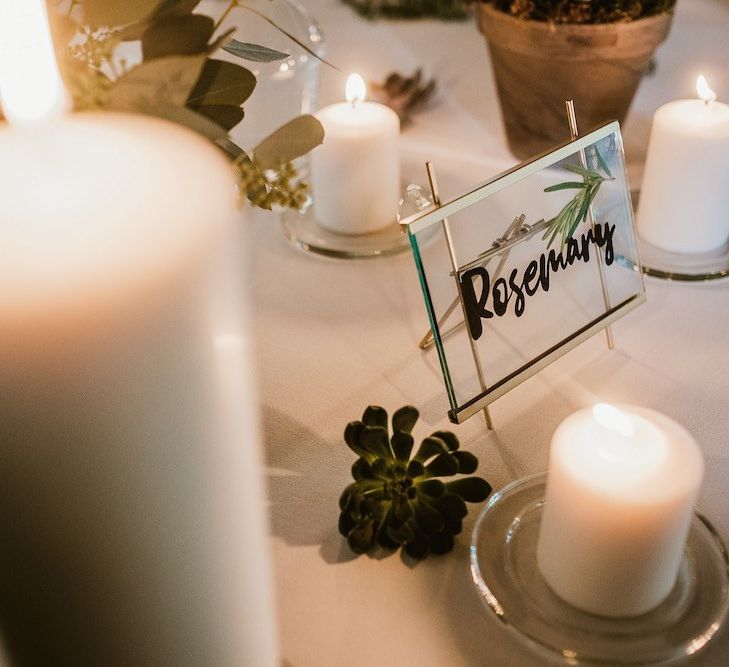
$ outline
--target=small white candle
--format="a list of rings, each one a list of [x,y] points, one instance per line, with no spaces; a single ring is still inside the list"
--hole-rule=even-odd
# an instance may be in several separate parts
[[[729,170],[729,106],[716,101],[714,94],[703,77],[698,77],[697,90],[701,99],[674,101],[659,108],[654,117],[637,215],[638,233],[652,245],[674,253],[702,253],[718,249],[729,240],[729,190],[726,183]]]
[[[240,272],[241,222],[236,203],[234,174],[221,153],[194,133],[161,120],[123,114],[62,114],[64,95],[50,44],[44,0],[9,0],[0,6],[0,89],[4,111],[14,125],[0,128],[0,486],[1,490],[0,621],[9,659],[20,664],[49,664],[62,657],[72,664],[231,664],[274,667],[278,661],[257,426]]]
[[[325,130],[324,143],[312,153],[311,159],[314,212],[319,223],[328,230],[344,234],[363,234],[377,231],[395,223],[401,186],[398,142],[400,125],[396,113],[384,105],[365,101],[365,83],[359,75],[353,74],[347,79],[346,102],[325,107],[317,115]]]
[[[638,616],[654,608],[666,598],[675,584],[703,472],[703,460],[696,442],[684,428],[660,413],[637,407],[600,405],[571,414],[557,429],[552,440],[545,503],[537,550],[538,567],[545,580],[556,594],[577,608],[595,614],[613,617]]]

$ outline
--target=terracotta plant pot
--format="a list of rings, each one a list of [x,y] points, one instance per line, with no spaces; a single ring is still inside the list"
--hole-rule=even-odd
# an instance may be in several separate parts
[[[485,36],[490,53],[510,149],[519,160],[529,158],[569,139],[569,133],[564,104],[565,100],[574,99],[578,123],[581,133],[611,120],[623,121],[642,77],[649,65],[655,50],[667,37],[673,14],[665,13],[630,22],[599,24],[557,24],[519,19],[483,3],[478,6],[477,19],[479,29]]]

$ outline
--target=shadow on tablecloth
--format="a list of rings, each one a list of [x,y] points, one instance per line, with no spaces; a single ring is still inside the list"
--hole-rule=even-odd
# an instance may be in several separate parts
[[[331,564],[347,562],[357,557],[349,548],[337,529],[338,517],[338,499],[349,478],[348,471],[353,461],[350,451],[338,443],[329,442],[302,424],[276,408],[264,404],[262,408],[262,426],[265,445],[265,458],[271,528],[273,535],[282,539],[288,544],[299,546],[319,546],[322,559]],[[332,474],[333,469],[344,471],[341,476]]]

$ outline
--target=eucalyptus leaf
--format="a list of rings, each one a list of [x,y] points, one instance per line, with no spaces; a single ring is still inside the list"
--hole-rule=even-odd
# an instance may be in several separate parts
[[[246,60],[256,62],[268,63],[286,59],[291,55],[260,45],[243,42],[234,39],[222,48],[223,50],[233,55]]]
[[[335,70],[341,73],[340,69],[325,59],[304,42],[280,26],[263,13],[259,11],[255,8],[249,5],[243,4],[237,5],[242,9],[247,10],[255,14],[265,21],[278,31],[285,35],[289,39],[298,45],[307,52],[323,63]]]
[[[207,16],[194,14],[185,16],[174,16],[154,22],[146,29],[142,36],[142,48],[145,61],[167,56],[178,55],[192,55],[206,52],[209,41],[213,34],[215,28],[213,19]]]
[[[194,56],[184,56],[166,57],[143,63],[122,76],[116,81],[109,94],[110,107],[117,110],[136,111],[145,113],[152,109],[169,104],[183,107],[188,96],[200,74],[205,58],[204,54]]]
[[[235,127],[243,120],[245,113],[241,107],[237,106],[213,105],[203,105],[199,106],[191,107],[195,112],[209,119],[227,131],[229,131]]]
[[[208,44],[207,50],[209,54],[216,51],[230,40],[231,35],[235,33],[236,29],[235,28],[231,28],[222,33],[212,42]]]
[[[236,144],[227,135],[220,138],[214,143],[220,148],[239,166],[244,165],[252,165],[252,163],[243,149]]]
[[[162,0],[153,14],[153,18],[168,16],[182,16],[191,14],[196,7],[200,4],[201,0]]]
[[[254,90],[256,83],[255,76],[247,69],[238,65],[224,61],[213,59],[207,59],[204,64],[198,80],[187,101],[190,106],[214,105],[229,106],[239,106],[245,102]]]
[[[320,122],[313,115],[303,115],[294,119],[278,129],[255,148],[253,160],[262,170],[275,169],[307,153],[323,142],[324,138],[324,130]]]
[[[152,14],[160,4],[158,0],[83,0],[82,5],[84,21],[92,26],[116,27],[139,21]]]
[[[145,113],[163,118],[184,126],[209,139],[215,141],[225,136],[227,132],[227,130],[208,118],[188,108],[167,104],[163,104],[154,107],[150,107],[144,110]]]

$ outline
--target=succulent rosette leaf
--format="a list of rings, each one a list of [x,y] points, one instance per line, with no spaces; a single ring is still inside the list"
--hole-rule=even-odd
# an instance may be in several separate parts
[[[339,529],[353,551],[363,553],[376,546],[391,550],[403,547],[408,555],[417,559],[450,551],[454,544],[454,536],[462,532],[462,521],[467,512],[466,502],[476,503],[486,500],[492,488],[484,479],[477,477],[462,477],[452,480],[442,479],[461,474],[469,475],[477,470],[478,460],[472,453],[460,450],[457,436],[450,431],[436,431],[424,439],[415,451],[412,431],[419,417],[419,411],[411,406],[402,407],[391,416],[392,436],[388,429],[388,414],[382,407],[368,406],[360,421],[349,422],[344,433],[345,442],[359,457],[352,467],[353,483],[346,487],[340,498]]]

